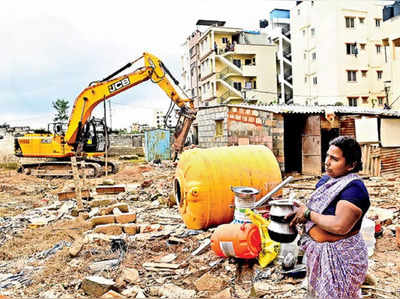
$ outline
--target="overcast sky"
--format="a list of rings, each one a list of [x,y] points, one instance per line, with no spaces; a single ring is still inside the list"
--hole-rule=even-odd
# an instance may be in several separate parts
[[[226,21],[226,26],[242,28],[246,30],[258,30],[259,20],[267,18],[272,8],[288,8],[294,5],[295,1],[254,0],[250,1],[226,0],[203,0],[135,1],[71,0],[67,1],[43,0],[3,1],[0,12],[0,52],[2,59],[0,66],[0,124],[6,122],[13,126],[29,125],[34,128],[45,127],[53,119],[55,111],[50,104],[58,98],[67,100],[72,108],[75,99],[90,82],[104,78],[125,64],[141,56],[142,52],[149,52],[159,57],[172,72],[177,79],[181,81],[181,71],[180,58],[184,41],[196,28],[196,20],[201,19],[209,19]],[[112,118],[112,128],[127,128],[132,122],[151,123],[153,108],[167,109],[171,101],[158,86],[148,81],[111,98]],[[103,105],[99,105],[95,110],[96,114],[102,113]],[[141,60],[137,66],[143,65]]]

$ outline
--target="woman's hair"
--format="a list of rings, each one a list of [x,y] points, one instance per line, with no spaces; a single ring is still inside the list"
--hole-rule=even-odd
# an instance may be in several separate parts
[[[349,172],[357,172],[361,170],[362,170],[361,152],[361,148],[358,142],[354,139],[348,136],[340,136],[335,138],[329,142],[329,145],[333,145],[341,149],[347,165],[354,165],[354,168]]]

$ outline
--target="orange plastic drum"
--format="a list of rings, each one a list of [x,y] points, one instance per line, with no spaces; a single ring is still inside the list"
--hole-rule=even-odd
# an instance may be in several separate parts
[[[234,214],[234,194],[230,187],[242,186],[253,187],[260,191],[256,198],[260,199],[282,181],[281,173],[278,162],[270,149],[262,145],[247,145],[243,146],[222,147],[203,149],[196,148],[183,152],[177,166],[174,182],[175,195],[180,213],[186,226],[190,229],[202,229],[231,222]]]
[[[257,258],[261,249],[261,239],[258,227],[254,224],[223,224],[216,229],[211,237],[211,248],[218,256],[225,257],[233,257],[245,259],[250,259]]]

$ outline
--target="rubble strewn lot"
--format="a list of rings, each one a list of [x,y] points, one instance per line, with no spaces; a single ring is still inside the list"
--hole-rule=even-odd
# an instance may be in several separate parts
[[[0,170],[0,295],[12,297],[41,297],[45,298],[70,297],[136,298],[155,297],[207,297],[223,298],[236,297],[245,298],[250,296],[284,298],[303,298],[306,292],[302,285],[303,279],[284,276],[278,260],[262,270],[255,260],[222,259],[216,256],[209,246],[201,250],[196,250],[212,235],[213,229],[199,231],[187,229],[181,219],[173,197],[172,182],[175,170],[174,163],[164,161],[160,164],[133,164],[125,161],[119,173],[107,178],[88,179],[84,187],[90,189],[91,198],[83,201],[85,211],[78,211],[74,200],[59,200],[59,193],[72,190],[73,181],[64,179],[44,179],[18,174],[13,170]],[[399,222],[399,211],[400,177],[380,178],[381,177],[364,178],[372,200],[371,217],[377,215],[382,222],[383,233],[377,240],[374,254],[370,259],[368,284],[363,289],[363,294],[368,298],[392,298],[400,295],[400,249],[396,242],[394,231]],[[299,177],[284,189],[284,196],[294,191],[298,200],[304,200],[311,193],[318,177]],[[117,194],[96,193],[96,187],[105,183],[123,186],[124,191]]]

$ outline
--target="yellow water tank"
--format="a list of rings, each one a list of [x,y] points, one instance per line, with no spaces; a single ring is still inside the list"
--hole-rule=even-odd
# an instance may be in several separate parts
[[[203,229],[232,221],[234,212],[234,194],[230,187],[241,186],[252,187],[260,190],[257,200],[266,194],[282,181],[279,165],[271,150],[264,145],[245,145],[243,146],[220,147],[204,149],[193,149],[183,152],[177,166],[174,182],[175,195],[180,213],[186,226],[190,229]]]

